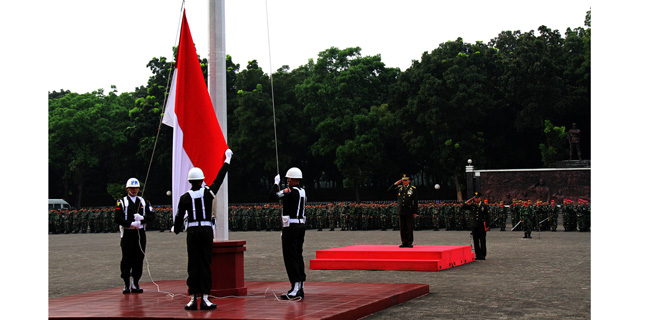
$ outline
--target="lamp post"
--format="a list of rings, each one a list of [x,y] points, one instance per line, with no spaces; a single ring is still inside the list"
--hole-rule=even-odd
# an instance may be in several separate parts
[[[475,189],[474,182],[474,166],[472,165],[472,161],[473,160],[469,159],[467,161],[468,165],[466,167],[467,188],[467,192],[466,197],[468,199],[472,197],[474,193],[474,187]]]

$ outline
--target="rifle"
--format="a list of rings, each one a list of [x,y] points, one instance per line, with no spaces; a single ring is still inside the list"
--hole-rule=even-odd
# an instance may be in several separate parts
[[[524,220],[521,220],[510,230],[513,231],[517,228],[517,226]]]
[[[548,218],[542,220],[538,225],[540,225],[546,221],[550,221],[550,217],[546,217]]]

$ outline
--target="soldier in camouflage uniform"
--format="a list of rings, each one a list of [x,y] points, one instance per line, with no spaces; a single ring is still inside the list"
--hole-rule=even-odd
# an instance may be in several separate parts
[[[314,207],[316,224],[317,231],[322,231],[326,223],[326,213],[323,206],[320,204]]]
[[[563,223],[565,231],[576,231],[577,216],[574,205],[572,200],[564,199],[563,212]]]
[[[520,223],[521,219],[521,207],[520,202],[519,202],[515,199],[514,198],[512,204],[509,209],[511,216],[512,231],[518,231],[523,229],[523,228]]]
[[[499,220],[498,224],[500,228],[500,231],[505,231],[506,226],[506,222],[508,214],[508,208],[505,206],[503,201],[500,201],[499,206],[499,211],[498,216],[499,214]]]
[[[548,204],[543,202],[540,200],[538,200],[535,205],[536,218],[536,222],[537,230],[540,231],[545,231],[550,230],[549,218],[548,209]]]
[[[523,206],[521,213],[521,217],[524,233],[524,237],[522,238],[532,238],[531,234],[533,227],[533,222],[532,217],[534,214],[534,209],[532,205],[532,201],[528,200],[530,201]]]
[[[580,232],[585,232],[590,231],[590,209],[589,205],[587,201],[582,199],[578,199],[578,207],[576,208],[577,222],[578,227]]]
[[[454,205],[450,205],[452,206],[447,207],[446,222],[446,230],[456,230],[456,206]]]
[[[336,226],[336,218],[337,208],[330,201],[327,206],[326,226],[329,227],[330,232],[331,231],[335,231],[334,230]]]
[[[85,233],[88,231],[89,219],[89,210],[87,209],[83,209],[80,215],[79,228],[79,232],[84,233]]]
[[[549,207],[549,225],[552,232],[555,232],[557,228],[558,210],[557,206],[556,205],[555,200],[551,200]]]
[[[55,220],[56,213],[55,210],[49,210],[48,213],[48,233],[56,233],[56,229]]]
[[[432,222],[432,227],[434,231],[438,231],[440,227],[440,211],[441,213],[440,207],[438,203],[434,205],[430,206],[430,210],[432,210],[431,216]]]

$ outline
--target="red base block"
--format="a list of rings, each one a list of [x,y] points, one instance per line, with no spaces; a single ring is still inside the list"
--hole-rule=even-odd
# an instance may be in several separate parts
[[[231,240],[229,241],[213,241],[211,269],[212,273],[212,287],[210,294],[217,297],[234,296],[243,296],[247,295],[247,290],[244,281],[244,254],[246,241],[240,240]]]
[[[362,270],[400,270],[423,271],[438,271],[475,261],[475,258],[470,246],[419,245],[409,248],[401,248],[396,245],[356,245],[345,247],[317,250],[315,259],[310,260],[310,269]]]

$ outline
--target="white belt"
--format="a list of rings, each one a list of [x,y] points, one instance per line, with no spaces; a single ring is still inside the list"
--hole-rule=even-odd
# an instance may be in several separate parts
[[[211,227],[212,225],[210,221],[193,221],[188,223],[188,227],[205,226],[209,226]]]
[[[302,219],[289,219],[289,223],[305,223],[305,219],[304,218]]]

